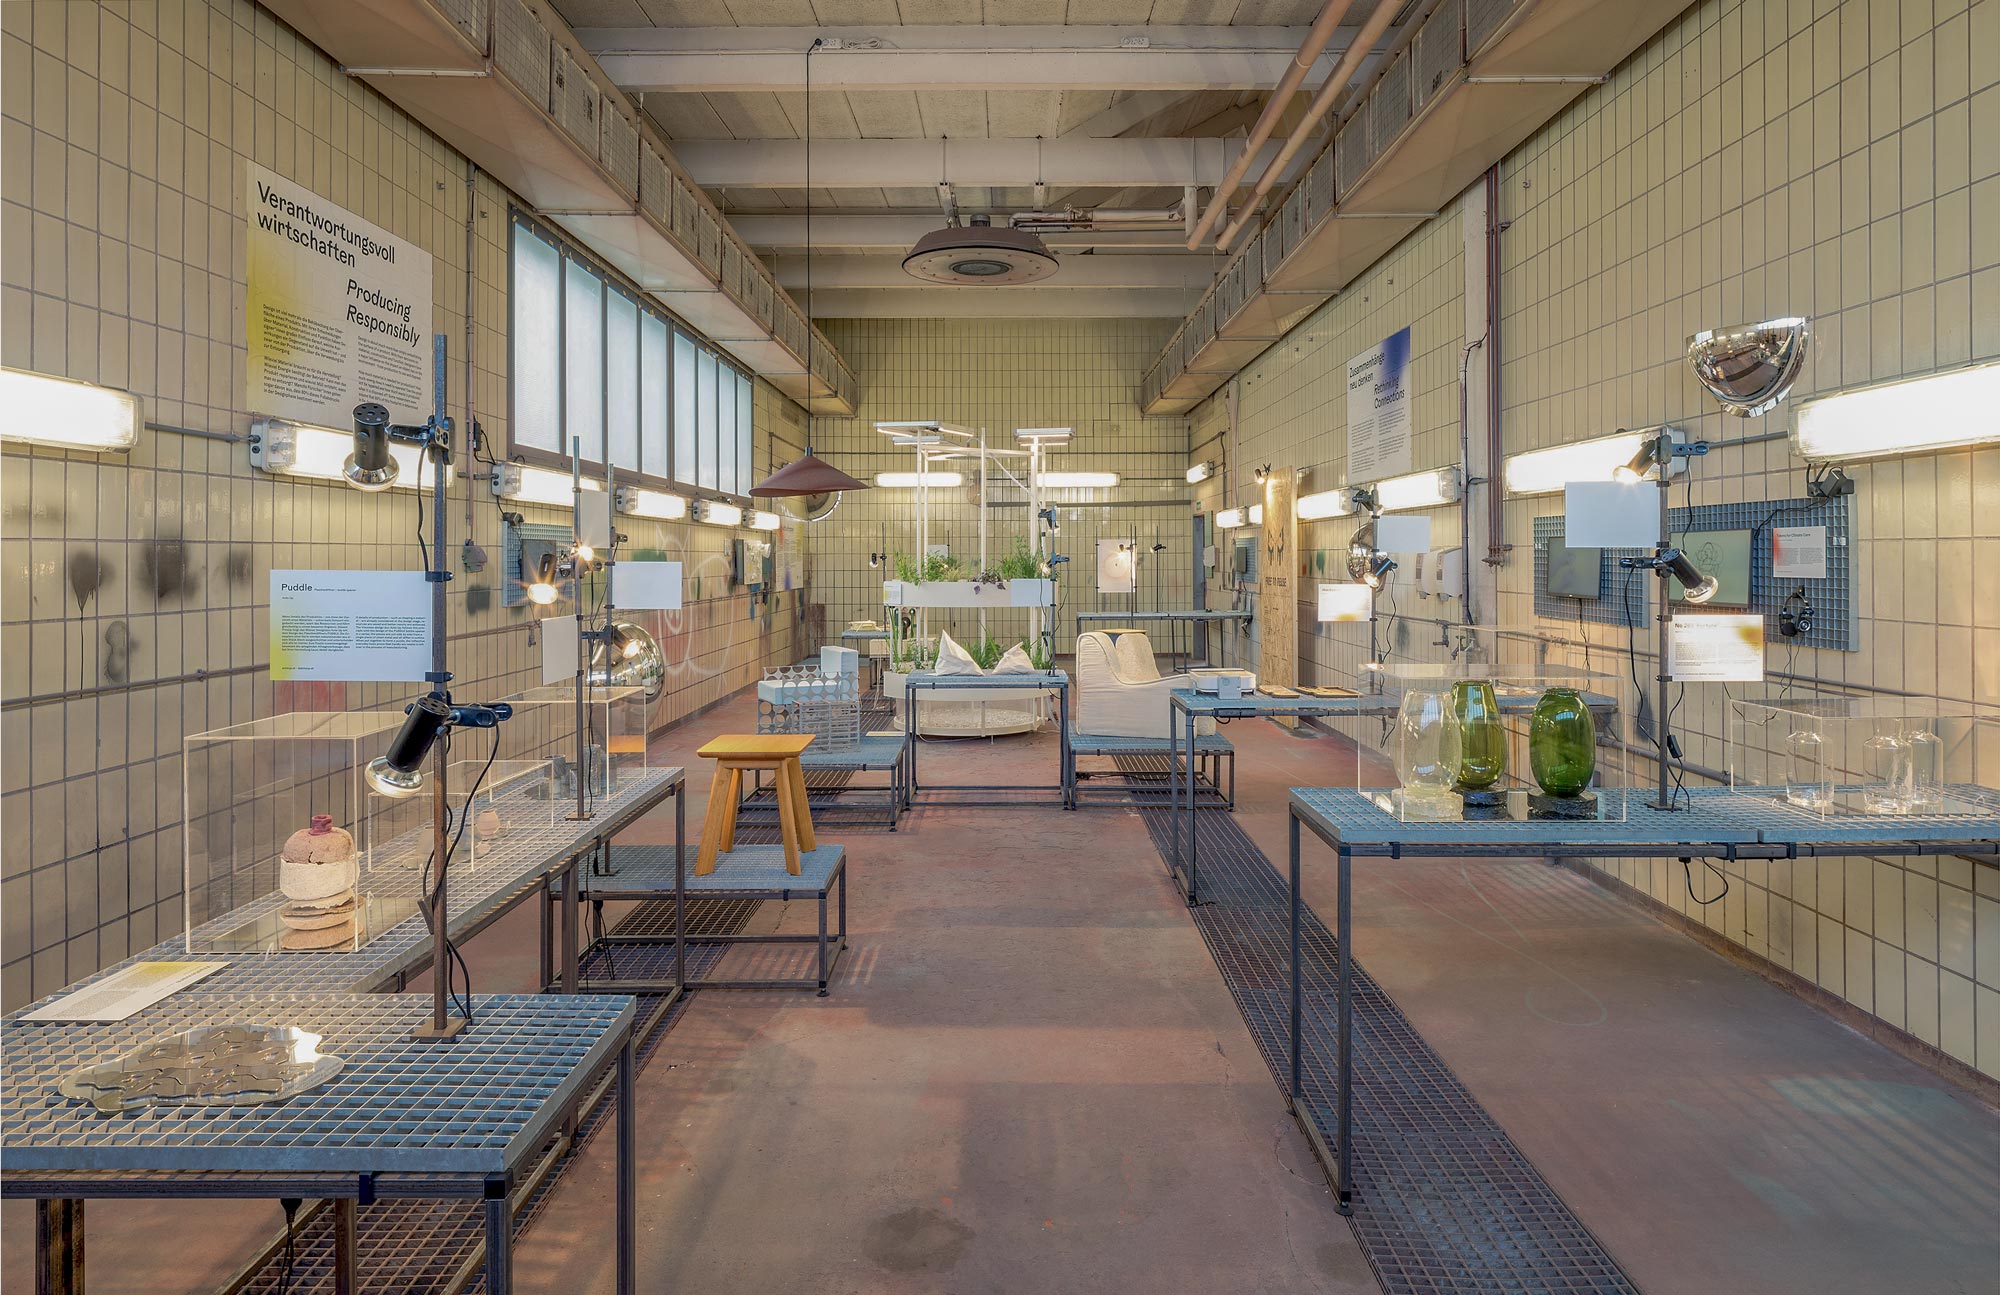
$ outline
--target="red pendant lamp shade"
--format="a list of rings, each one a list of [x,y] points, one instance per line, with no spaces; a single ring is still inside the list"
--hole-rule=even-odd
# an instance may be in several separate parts
[[[750,490],[751,495],[757,497],[795,497],[870,488],[808,451],[803,457],[778,470]]]

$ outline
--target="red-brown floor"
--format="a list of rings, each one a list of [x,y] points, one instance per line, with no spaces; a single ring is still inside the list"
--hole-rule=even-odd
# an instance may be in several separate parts
[[[734,1291],[1374,1291],[1374,1282],[1136,816],[1130,810],[919,809],[899,831],[824,829],[850,848],[852,947],[832,994],[701,994],[641,1078],[639,1266],[646,1289]],[[1372,861],[1357,868],[1355,937],[1360,959],[1646,1292],[1938,1292],[2000,1289],[2000,1115],[1573,875],[1537,864],[1418,865]],[[90,1288],[98,1293],[212,1291],[277,1220],[273,1206],[90,1205]],[[518,1251],[520,1291],[610,1292],[610,1139],[584,1154]],[[1340,744],[1238,722],[1240,820],[1271,858],[1283,861],[1285,789],[1351,778]],[[983,781],[1050,781],[1054,737],[925,746],[926,776]],[[479,990],[526,989],[534,980],[534,918],[523,910],[472,945]],[[749,726],[753,708],[739,700],[667,736],[662,748],[682,759],[710,735]],[[25,1206],[5,1207],[5,1285],[27,1289],[33,1223]],[[1331,867],[1308,846],[1307,898],[1331,917]],[[640,825],[633,839],[670,840],[670,809]],[[706,773],[695,769],[689,821],[698,834]],[[760,920],[810,923],[811,907],[797,903]]]

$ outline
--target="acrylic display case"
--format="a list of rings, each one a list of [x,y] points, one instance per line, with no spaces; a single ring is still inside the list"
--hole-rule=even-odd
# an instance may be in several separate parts
[[[453,836],[465,827],[452,859],[453,875],[475,871],[515,834],[554,825],[565,800],[558,792],[553,761],[547,758],[521,760],[495,759],[489,767],[484,755],[454,759],[447,770],[446,799]],[[370,866],[378,877],[397,871],[420,874],[433,853],[433,807],[429,791],[398,799],[385,798],[371,788],[368,820],[377,840]],[[479,731],[469,731],[462,740],[477,743],[485,737]]]
[[[1371,672],[1371,685],[1383,702],[1383,717],[1360,722],[1355,785],[1362,794],[1401,821],[1448,822],[1479,821],[1623,821],[1637,796],[1626,721],[1617,704],[1619,680],[1615,676],[1556,665],[1508,665],[1473,659],[1441,664],[1384,664]]]
[[[1777,802],[1822,817],[1881,816],[1991,816],[2000,810],[2000,708],[1980,708],[1922,698],[1841,696],[1730,700],[1727,710],[1727,763],[1732,791]]]
[[[385,805],[365,784],[364,767],[383,752],[405,718],[400,709],[363,712],[295,712],[189,736],[183,741],[184,907],[189,952],[222,954],[338,951],[355,949],[416,913],[416,888],[398,871],[378,868],[377,852],[394,828],[373,818]]]
[[[584,693],[584,753],[579,762],[577,735],[577,692],[572,683],[535,687],[505,700],[514,707],[514,716],[501,725],[504,759],[549,759],[556,782],[569,786],[569,799],[574,800],[574,777],[579,769],[586,772],[588,795],[601,800],[649,767],[648,734],[651,708],[644,689],[636,686],[593,686]]]

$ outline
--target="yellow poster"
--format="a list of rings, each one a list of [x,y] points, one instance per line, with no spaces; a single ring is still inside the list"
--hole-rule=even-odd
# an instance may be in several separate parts
[[[353,406],[368,400],[386,405],[394,422],[421,423],[433,411],[432,330],[433,259],[427,252],[290,181],[253,164],[245,164],[248,227],[246,337],[248,351],[245,405],[251,412],[340,429],[351,427]]]

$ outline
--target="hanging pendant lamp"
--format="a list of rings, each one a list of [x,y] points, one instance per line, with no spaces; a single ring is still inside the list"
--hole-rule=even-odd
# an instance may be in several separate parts
[[[773,472],[750,490],[750,496],[766,498],[835,495],[845,491],[871,488],[867,484],[848,475],[818,457],[808,443],[805,454],[797,460]],[[805,55],[806,116],[805,123],[806,186],[805,191],[806,263],[805,312],[809,322],[811,317],[811,277],[813,248],[811,234],[812,199],[811,178],[811,55],[823,45],[821,39],[815,39]],[[828,503],[823,512],[816,508],[809,508],[808,515],[823,515],[838,504],[837,498]]]

